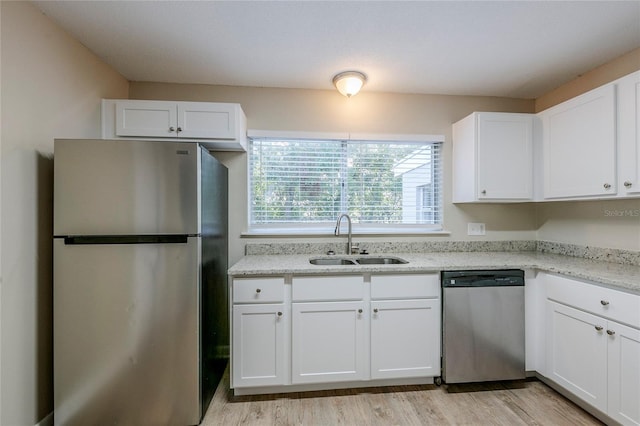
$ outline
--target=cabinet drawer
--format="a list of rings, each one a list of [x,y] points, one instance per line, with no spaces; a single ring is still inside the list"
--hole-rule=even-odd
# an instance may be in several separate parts
[[[292,283],[292,298],[294,302],[309,301],[337,301],[362,300],[364,295],[364,281],[362,276],[324,276],[322,277],[294,277]]]
[[[572,279],[554,275],[546,275],[547,291],[547,297],[552,300],[629,325],[640,329],[640,296],[619,291]]]
[[[284,277],[278,277],[276,278],[263,278],[233,279],[233,303],[272,303],[284,301]]]
[[[422,275],[375,275],[371,277],[371,299],[400,299],[423,298],[436,298],[440,296],[440,280],[438,274],[426,274]]]

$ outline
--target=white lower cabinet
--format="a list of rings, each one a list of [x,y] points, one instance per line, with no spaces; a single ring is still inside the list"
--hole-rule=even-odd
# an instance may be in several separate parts
[[[371,379],[377,379],[429,376],[440,376],[440,299],[420,299],[414,300],[371,301]]]
[[[360,301],[350,302],[292,303],[292,384],[331,382],[361,380],[365,377],[365,339],[366,323],[368,316],[364,308],[364,302]]]
[[[607,341],[603,321],[596,316],[550,301],[547,306],[548,319],[547,348],[547,372],[554,381],[569,391],[603,412],[607,412]]]
[[[640,425],[640,330],[612,322],[608,322],[607,330],[616,333],[609,337],[608,352],[608,390],[609,394],[608,413],[615,420],[623,424]]]
[[[245,387],[279,385],[285,384],[285,377],[284,336],[286,321],[283,304],[267,304],[263,305],[237,305],[233,307],[233,369],[232,373],[234,387]]]
[[[626,293],[571,279],[549,274],[546,278],[547,284],[547,350],[545,375],[556,383],[616,421],[624,425],[640,425],[640,296]]]
[[[290,284],[285,284],[285,277],[235,278],[232,285],[232,386],[238,394],[285,392],[290,385],[297,390],[331,388],[333,382],[361,386],[372,380],[377,380],[376,385],[385,384],[381,380],[398,379],[392,384],[400,384],[406,379],[413,379],[410,383],[440,375],[440,289],[439,274],[427,274],[300,276],[292,276]]]
[[[440,375],[441,308],[440,295],[441,291],[439,274],[417,274],[395,275],[371,275],[371,341],[370,345],[371,379],[389,379],[419,377],[436,377]]]
[[[286,384],[287,376],[286,372],[287,366],[285,335],[290,323],[289,311],[284,301],[284,279],[280,277],[260,278],[234,279],[231,293],[232,311],[231,383],[235,388],[281,385]]]

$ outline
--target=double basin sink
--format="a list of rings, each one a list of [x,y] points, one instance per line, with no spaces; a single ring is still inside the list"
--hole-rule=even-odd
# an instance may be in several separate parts
[[[310,263],[314,265],[345,265],[349,266],[358,265],[373,265],[396,264],[404,264],[408,263],[406,260],[395,257],[381,257],[374,256],[370,257],[346,258],[343,257],[327,258],[314,258],[310,259]]]

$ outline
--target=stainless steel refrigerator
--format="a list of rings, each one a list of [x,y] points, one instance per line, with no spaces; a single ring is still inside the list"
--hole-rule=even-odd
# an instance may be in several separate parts
[[[227,169],[197,143],[105,140],[55,140],[54,149],[54,423],[60,425],[116,424],[121,425],[192,425],[200,422],[218,382],[228,354],[228,322],[226,284],[227,256]]]

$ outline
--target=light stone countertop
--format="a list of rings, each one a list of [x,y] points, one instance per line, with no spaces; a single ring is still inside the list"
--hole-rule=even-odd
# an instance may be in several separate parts
[[[608,287],[640,295],[640,266],[620,264],[568,256],[529,251],[531,252],[463,252],[393,253],[373,253],[366,256],[399,257],[410,262],[406,264],[372,265],[339,265],[323,266],[309,264],[310,258],[336,257],[356,258],[365,256],[355,256],[337,255],[333,256],[304,254],[296,255],[247,255],[231,267],[228,272],[231,277],[264,276],[290,274],[308,275],[325,274],[402,273],[437,272],[444,270],[513,269],[533,269],[560,274],[585,280]]]

